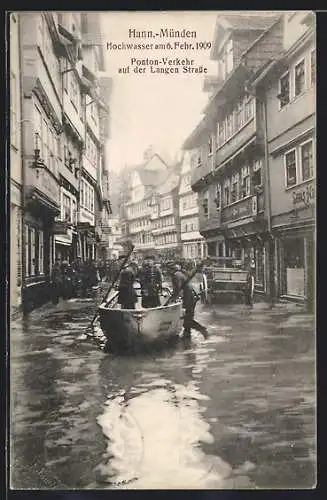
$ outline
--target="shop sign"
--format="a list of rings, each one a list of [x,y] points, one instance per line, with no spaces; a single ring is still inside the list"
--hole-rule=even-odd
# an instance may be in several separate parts
[[[257,210],[256,203],[256,198],[253,203],[252,197],[251,199],[247,199],[243,201],[238,202],[235,206],[227,207],[224,208],[222,213],[223,217],[223,221],[227,221],[225,222],[236,220],[244,217],[253,216],[253,210]]]
[[[305,187],[299,190],[293,191],[292,195],[293,199],[293,205],[304,204],[304,206],[308,206],[312,204],[314,202],[315,198],[315,188],[313,184],[310,185]]]

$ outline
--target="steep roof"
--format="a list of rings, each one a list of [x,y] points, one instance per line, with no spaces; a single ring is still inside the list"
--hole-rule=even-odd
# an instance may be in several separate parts
[[[178,187],[180,178],[180,175],[182,163],[180,161],[179,163],[169,168],[168,176],[166,172],[166,178],[162,180],[163,181],[157,183],[158,188],[157,190],[158,194],[163,194],[171,192],[174,188]]]
[[[223,15],[222,18],[232,30],[246,30],[244,31],[253,30],[266,30],[273,22],[278,16],[264,15],[262,16],[246,14],[241,15],[233,14]]]
[[[258,15],[256,12],[246,11],[234,13],[228,12],[220,12],[217,17],[210,57],[212,59],[217,59],[219,45],[226,33],[230,32],[253,31],[262,32],[269,28],[272,23],[281,15],[277,13],[263,12]]]
[[[142,163],[133,167],[131,170],[135,170],[138,172],[141,181],[144,186],[155,186],[159,183],[162,183],[170,172],[168,165],[164,161],[156,152],[148,159]],[[151,162],[155,157],[159,159],[161,163],[164,168],[159,170],[157,167],[151,167]]]

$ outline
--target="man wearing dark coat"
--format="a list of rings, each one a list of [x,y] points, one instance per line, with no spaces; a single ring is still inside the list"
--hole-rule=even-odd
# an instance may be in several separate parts
[[[181,266],[177,264],[173,267],[172,283],[173,291],[173,296],[176,300],[181,294],[183,301],[183,307],[185,311],[184,318],[184,330],[183,334],[184,338],[191,338],[191,330],[194,329],[198,331],[206,338],[208,337],[208,333],[206,328],[194,319],[195,310],[196,304],[199,298],[192,286],[187,281],[187,275],[181,270]]]
[[[162,278],[161,273],[157,266],[155,266],[151,258],[147,258],[144,262],[142,267],[139,273],[139,277],[141,286],[142,302],[142,308],[152,308],[160,306],[160,296],[162,288]]]
[[[135,271],[131,265],[127,265],[122,271],[120,275],[120,279],[118,289],[118,302],[121,306],[122,309],[135,309],[135,305],[137,301],[137,296],[136,292],[134,288],[135,275]]]

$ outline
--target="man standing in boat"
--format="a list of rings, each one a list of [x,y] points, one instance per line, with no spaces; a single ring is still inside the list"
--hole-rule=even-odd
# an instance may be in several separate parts
[[[154,261],[151,257],[147,257],[144,261],[142,267],[140,271],[140,279],[142,299],[142,307],[147,308],[160,307],[160,296],[162,288],[162,279],[160,271],[157,266],[154,265]]]
[[[122,309],[135,309],[135,305],[137,301],[137,296],[136,292],[134,288],[134,284],[136,272],[131,264],[129,264],[123,269],[121,273],[120,278],[118,289],[118,302],[121,306]],[[124,259],[124,256],[120,257]]]
[[[182,296],[183,302],[183,307],[185,311],[184,318],[184,327],[183,338],[191,338],[191,330],[194,329],[200,332],[205,339],[209,336],[206,328],[194,319],[195,309],[199,297],[192,286],[190,284],[187,279],[187,274],[183,272],[179,264],[175,264],[173,267],[172,282],[173,292],[173,296],[176,300],[180,296]]]

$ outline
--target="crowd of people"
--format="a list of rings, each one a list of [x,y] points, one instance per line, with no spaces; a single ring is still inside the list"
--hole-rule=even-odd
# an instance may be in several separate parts
[[[193,264],[186,269],[180,264],[170,262],[160,266],[150,257],[144,259],[140,267],[137,262],[132,261],[124,267],[121,273],[118,288],[118,302],[122,309],[135,309],[138,299],[134,284],[138,280],[141,290],[141,307],[146,308],[160,307],[161,303],[163,284],[163,273],[170,275],[172,292],[171,300],[176,301],[182,298],[182,303],[184,310],[184,337],[189,338],[193,329],[198,330],[206,339],[208,334],[207,329],[194,319],[195,309],[199,296],[191,285],[189,279],[194,269]]]
[[[51,274],[52,296],[53,303],[58,303],[60,298],[67,299],[75,297],[87,297],[93,287],[97,286],[101,278],[100,277],[98,266],[94,261],[83,262],[79,257],[70,264],[68,261],[57,258],[53,266]]]

